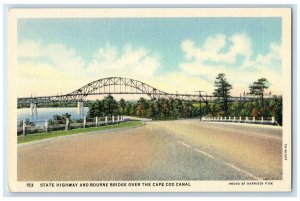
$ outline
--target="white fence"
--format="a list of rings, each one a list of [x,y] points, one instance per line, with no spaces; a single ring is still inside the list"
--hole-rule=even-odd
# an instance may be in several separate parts
[[[39,126],[35,125],[26,125],[26,123],[23,119],[23,121],[22,125],[18,126],[17,130],[17,134],[19,135],[23,135],[35,133],[52,131],[59,130],[69,130],[79,128],[94,127],[111,125],[112,124],[116,124],[129,120],[125,120],[123,116],[112,116],[110,117],[106,116],[104,117],[88,118],[84,117],[83,120],[79,121],[73,121],[68,119],[67,118],[65,123],[63,124],[59,124],[49,125],[49,120],[44,121],[42,127],[40,124]],[[32,122],[35,123],[37,122]]]
[[[239,117],[232,116],[222,117],[224,116],[221,116],[217,117],[204,117],[203,116],[202,121],[215,122],[225,122],[240,123],[257,124],[273,125],[277,125],[279,124],[275,121],[275,117],[267,117],[269,118],[261,117],[243,117],[239,116]]]

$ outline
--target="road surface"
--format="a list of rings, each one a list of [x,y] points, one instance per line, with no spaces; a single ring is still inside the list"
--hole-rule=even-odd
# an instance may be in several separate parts
[[[96,134],[75,135],[62,138],[54,138],[49,140],[18,147],[18,181],[74,181],[79,180],[90,181],[113,180],[231,180],[282,179],[282,129],[269,126],[250,126],[214,123],[205,123],[198,120],[179,120],[177,121],[158,121],[148,122],[141,127],[123,130],[100,132]]]

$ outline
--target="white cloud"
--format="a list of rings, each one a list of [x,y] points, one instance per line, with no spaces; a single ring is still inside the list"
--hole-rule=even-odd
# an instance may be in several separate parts
[[[238,33],[231,36],[227,36],[220,34],[208,37],[202,45],[197,46],[194,41],[188,40],[182,41],[181,47],[185,57],[185,60],[179,64],[182,71],[187,74],[194,75],[203,76],[212,83],[217,75],[224,72],[228,80],[233,86],[232,95],[238,95],[244,91],[247,91],[250,84],[262,77],[266,77],[270,81],[271,85],[270,90],[277,94],[282,94],[281,87],[282,80],[281,73],[277,71],[281,68],[281,45],[274,43],[270,45],[270,51],[264,55],[259,55],[253,59],[252,47],[252,43],[249,37],[243,33]],[[236,62],[239,55],[244,57],[241,65],[237,66]]]
[[[107,44],[105,48],[100,48],[94,56],[94,60],[87,68],[89,72],[93,73],[107,77],[108,76],[121,76],[147,78],[151,77],[154,73],[157,68],[159,68],[160,64],[159,59],[150,51],[144,48],[134,48],[130,45],[126,45],[120,52],[114,47],[109,44]]]
[[[40,43],[33,41],[23,41],[18,47],[18,57],[21,58],[35,59],[39,57],[44,56],[44,54],[41,50],[42,48]]]
[[[35,94],[38,96],[45,95],[50,95],[60,93],[65,94],[77,89],[90,82],[104,77],[115,76],[130,77],[145,80],[153,75],[155,71],[160,65],[159,59],[150,51],[144,48],[135,48],[130,45],[126,45],[121,51],[109,44],[100,48],[94,55],[94,59],[90,62],[85,63],[84,61],[73,49],[69,48],[62,44],[57,44],[43,45],[40,43],[32,41],[25,41],[18,46],[18,92],[19,97]]]
[[[244,56],[247,60],[252,54],[251,41],[244,33],[239,33],[227,38],[224,34],[216,34],[218,35],[208,37],[204,43],[201,47],[197,47],[194,42],[190,40],[186,40],[182,42],[181,47],[185,54],[185,58],[190,61],[204,62],[208,61],[213,62],[220,62],[224,63],[229,64],[235,63],[238,55]]]
[[[199,77],[186,74],[182,72],[173,72],[165,75],[157,76],[150,79],[145,82],[159,89],[169,93],[183,93],[181,94],[189,93],[187,94],[193,93],[198,94],[194,91],[203,90],[209,92],[213,90],[213,85],[205,80],[201,79],[199,79]]]

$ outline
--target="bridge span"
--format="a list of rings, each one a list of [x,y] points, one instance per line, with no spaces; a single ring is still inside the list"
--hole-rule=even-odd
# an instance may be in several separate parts
[[[165,92],[140,81],[128,78],[116,77],[109,77],[96,80],[87,84],[80,88],[70,93],[62,95],[41,96],[31,97],[21,97],[17,99],[18,104],[42,103],[55,102],[82,102],[86,97],[95,95],[116,94],[133,94],[148,95],[152,99],[171,99],[192,100],[196,101],[200,99],[204,101],[211,101],[217,98],[221,98],[211,95],[195,94],[169,93]],[[238,100],[242,99],[242,96],[236,97],[230,96],[229,100]],[[243,96],[243,99],[250,99]]]

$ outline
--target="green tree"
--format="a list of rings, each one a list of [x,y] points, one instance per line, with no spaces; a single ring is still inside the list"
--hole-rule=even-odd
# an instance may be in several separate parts
[[[103,106],[103,102],[99,100],[94,101],[96,102],[90,103],[89,104],[89,111],[88,115],[90,118],[103,116],[104,110]]]
[[[71,121],[71,114],[66,113],[62,115],[54,115],[53,118],[48,121],[49,123],[49,125],[66,124],[66,118],[70,119]]]
[[[190,117],[190,114],[191,110],[190,112],[191,106],[191,105],[190,101],[184,101],[183,106],[182,115],[185,119],[186,118]]]
[[[172,119],[178,119],[180,115],[181,101],[177,99],[173,100],[175,99],[172,99],[170,104],[171,106],[171,114],[170,114]]]
[[[162,108],[163,118],[165,119],[169,118],[170,114],[169,101],[168,99],[164,99],[163,101]]]
[[[140,117],[144,117],[145,112],[147,108],[146,109],[147,105],[146,99],[145,99],[141,97],[138,101],[137,106],[137,115]]]
[[[264,107],[264,91],[269,88],[269,83],[267,79],[265,78],[260,78],[251,85],[249,86],[250,94],[259,96],[261,101],[262,111]]]
[[[132,102],[126,102],[125,110],[125,114],[129,116],[135,115],[135,110],[134,106]]]
[[[245,102],[242,107],[241,111],[240,112],[240,116],[251,116],[251,113],[254,107],[252,102]]]
[[[105,117],[107,115],[109,116],[116,115],[118,109],[118,105],[116,100],[115,100],[113,96],[110,95],[106,96],[103,100],[103,108]]]
[[[251,116],[254,117],[258,117],[258,112],[256,108],[255,107],[252,109]]]
[[[240,116],[241,111],[243,108],[243,103],[240,101],[235,101],[230,105],[229,114],[229,115],[234,116]]]
[[[275,117],[276,121],[281,125],[282,125],[282,97],[280,96],[278,97],[273,97],[270,101],[270,105],[269,107],[271,115]]]
[[[222,106],[223,115],[226,115],[228,110],[228,99],[230,96],[230,90],[232,89],[232,85],[229,83],[225,77],[225,74],[221,73],[216,77],[216,80],[214,84],[216,88],[215,89],[213,93],[214,96],[218,97],[217,100],[217,102],[220,102]]]
[[[155,101],[151,101],[149,105],[149,108],[147,117],[154,119],[158,119],[158,114],[159,114],[157,106],[157,102]]]
[[[35,126],[35,123],[32,122],[28,119],[26,119],[25,122],[26,125],[29,125],[33,127]],[[23,121],[19,121],[18,124],[18,126],[23,126]]]
[[[156,102],[156,103],[158,111],[157,112],[157,116],[158,118],[156,119],[162,119],[163,118],[162,111],[162,106],[163,102],[162,104],[162,99],[155,100]]]
[[[123,115],[125,111],[126,103],[124,99],[122,97],[119,102],[119,106],[121,109],[121,111],[122,115]]]

